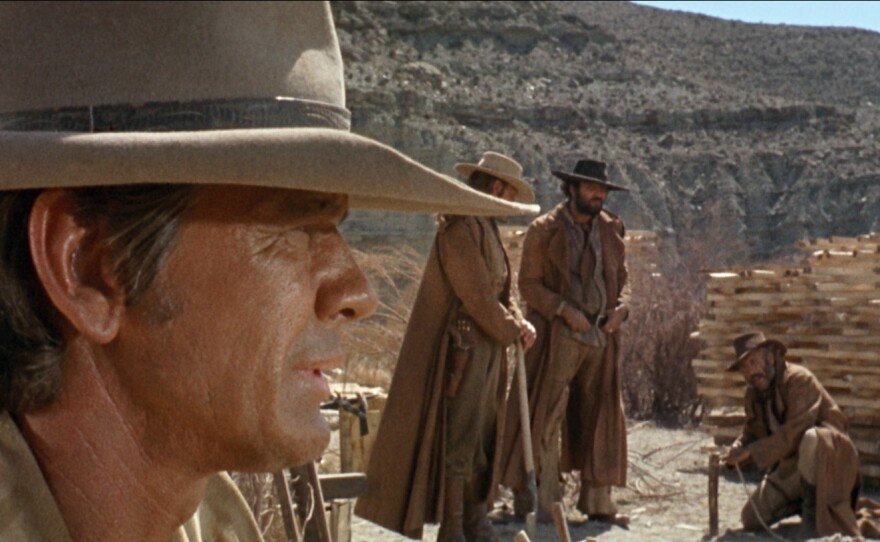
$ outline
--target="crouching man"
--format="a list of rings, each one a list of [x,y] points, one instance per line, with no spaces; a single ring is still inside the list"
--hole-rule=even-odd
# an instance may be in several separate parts
[[[765,339],[763,333],[750,333],[734,339],[736,359],[726,370],[740,372],[748,385],[745,397],[746,419],[742,434],[733,445],[725,459],[727,466],[739,465],[749,460],[766,473],[758,488],[743,508],[741,516],[745,530],[757,530],[790,516],[799,513],[802,518],[803,535],[823,536],[839,533],[861,537],[860,528],[876,528],[857,520],[855,509],[859,493],[859,460],[856,448],[847,433],[847,418],[817,378],[803,366],[786,363],[784,356],[787,348],[779,341]]]

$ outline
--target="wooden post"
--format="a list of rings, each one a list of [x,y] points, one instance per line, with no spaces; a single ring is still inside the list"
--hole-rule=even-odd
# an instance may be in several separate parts
[[[375,397],[370,402],[371,410],[367,410],[367,421],[369,432],[366,436],[361,436],[359,418],[355,415],[340,409],[339,414],[340,461],[340,472],[366,472],[372,447],[382,414],[381,410],[384,406],[384,400]]]
[[[331,503],[331,535],[333,542],[351,542],[351,500],[336,500]]]
[[[557,534],[557,537],[560,542],[572,542],[570,534],[565,516],[563,504],[560,502],[555,502],[552,506],[552,513]]]
[[[711,452],[709,458],[708,473],[709,471],[708,490],[709,518],[709,530],[710,536],[714,537],[718,535],[719,531],[718,504],[719,472],[720,454],[716,452]]]

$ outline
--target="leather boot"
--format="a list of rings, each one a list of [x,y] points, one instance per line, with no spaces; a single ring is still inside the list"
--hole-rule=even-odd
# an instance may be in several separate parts
[[[464,478],[454,477],[450,477],[446,479],[446,485],[444,499],[443,516],[437,538],[437,542],[467,542],[463,529],[463,511],[464,489],[465,482]]]
[[[803,498],[802,502],[801,519],[801,536],[803,539],[816,538],[816,507],[817,501],[816,486],[807,483],[802,480],[802,494]]]
[[[464,514],[464,532],[467,542],[501,542],[499,538],[487,516],[487,504],[484,502],[470,502],[466,504]]]

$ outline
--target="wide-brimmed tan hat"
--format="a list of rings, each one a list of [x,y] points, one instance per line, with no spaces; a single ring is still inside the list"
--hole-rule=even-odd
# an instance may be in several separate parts
[[[528,204],[535,201],[535,194],[529,183],[522,178],[523,169],[521,165],[511,158],[499,153],[486,151],[477,164],[465,163],[459,163],[454,166],[456,171],[467,179],[475,171],[481,171],[510,184],[516,189],[517,193],[516,201],[521,203]]]
[[[761,332],[754,332],[741,335],[734,339],[734,346],[736,359],[727,367],[726,371],[732,372],[738,370],[740,363],[750,354],[761,347],[768,346],[775,347],[782,356],[787,351],[787,347],[781,342],[773,339],[766,339],[765,335]]]
[[[490,197],[426,167],[373,140],[350,133],[350,115],[345,106],[342,60],[329,6],[323,2],[156,2],[21,3],[0,3],[0,74],[0,190],[151,183],[231,184],[289,188],[349,194],[352,207],[497,215],[534,214],[539,209]]]

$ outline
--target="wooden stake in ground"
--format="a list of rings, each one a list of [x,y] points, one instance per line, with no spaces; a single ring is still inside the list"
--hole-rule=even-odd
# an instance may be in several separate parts
[[[708,474],[709,472],[708,485],[709,525],[709,530],[710,536],[714,537],[718,535],[719,529],[718,506],[719,470],[720,454],[716,452],[712,452],[709,456]]]
[[[565,516],[563,504],[560,502],[555,502],[552,506],[552,513],[557,534],[557,537],[560,542],[572,542],[570,534]]]

